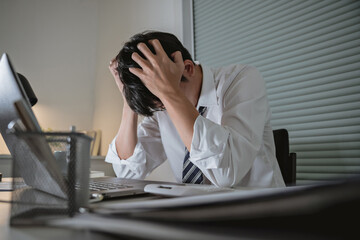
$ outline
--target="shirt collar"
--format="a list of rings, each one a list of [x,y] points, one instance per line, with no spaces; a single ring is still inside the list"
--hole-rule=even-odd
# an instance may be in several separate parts
[[[218,105],[217,97],[216,92],[214,74],[210,71],[212,70],[208,67],[201,65],[202,69],[203,76],[202,79],[202,86],[200,96],[197,104],[197,108],[201,106],[209,106]]]

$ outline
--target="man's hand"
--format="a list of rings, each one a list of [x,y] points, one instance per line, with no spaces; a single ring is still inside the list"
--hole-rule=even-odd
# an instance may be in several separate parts
[[[118,64],[115,58],[111,60],[110,63],[109,67],[108,67],[121,93],[122,95],[123,91],[123,85],[120,79],[119,74],[117,70]]]
[[[181,52],[177,51],[172,54],[173,61],[169,58],[161,45],[159,40],[155,39],[148,42],[154,47],[156,54],[153,54],[149,48],[143,43],[138,43],[138,48],[144,55],[146,59],[142,58],[138,53],[132,53],[132,59],[142,68],[129,68],[130,72],[139,77],[147,88],[156,96],[161,100],[165,97],[174,94],[178,93],[180,91],[179,84],[185,68]]]
[[[126,111],[130,112],[133,114],[135,114],[131,109],[128,104],[123,93],[123,84],[121,80],[117,69],[118,65],[118,63],[115,58],[110,61],[109,69],[114,78],[115,81],[121,94],[123,98],[124,105],[123,112]]]

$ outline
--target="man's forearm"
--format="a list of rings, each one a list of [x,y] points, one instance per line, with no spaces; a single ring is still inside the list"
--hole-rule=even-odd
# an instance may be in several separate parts
[[[132,111],[125,101],[123,111],[121,123],[116,138],[115,143],[118,155],[121,159],[126,159],[133,155],[134,150],[137,143],[137,127],[138,115]]]
[[[183,142],[189,151],[191,151],[191,146],[193,135],[193,127],[196,120],[199,114],[195,107],[193,105],[185,96],[181,91],[176,94],[172,94],[162,97],[161,99],[168,113],[180,136]]]

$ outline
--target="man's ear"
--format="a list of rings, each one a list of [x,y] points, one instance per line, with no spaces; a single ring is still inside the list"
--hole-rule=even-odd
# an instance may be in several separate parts
[[[195,73],[195,67],[194,63],[190,60],[186,59],[188,60],[184,60],[184,63],[185,67],[183,75],[187,78],[192,78]]]

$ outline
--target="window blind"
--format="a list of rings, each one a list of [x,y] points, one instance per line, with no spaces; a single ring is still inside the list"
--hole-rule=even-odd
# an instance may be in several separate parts
[[[237,63],[243,63],[255,66],[262,74],[266,83],[267,91],[272,113],[272,121],[273,129],[286,128],[289,132],[290,150],[297,153],[297,184],[305,184],[311,182],[354,176],[360,173],[360,1],[344,0],[340,1],[328,0],[324,1],[284,0],[221,0],[193,0],[193,19],[194,51],[195,59],[208,66],[222,66]]]

